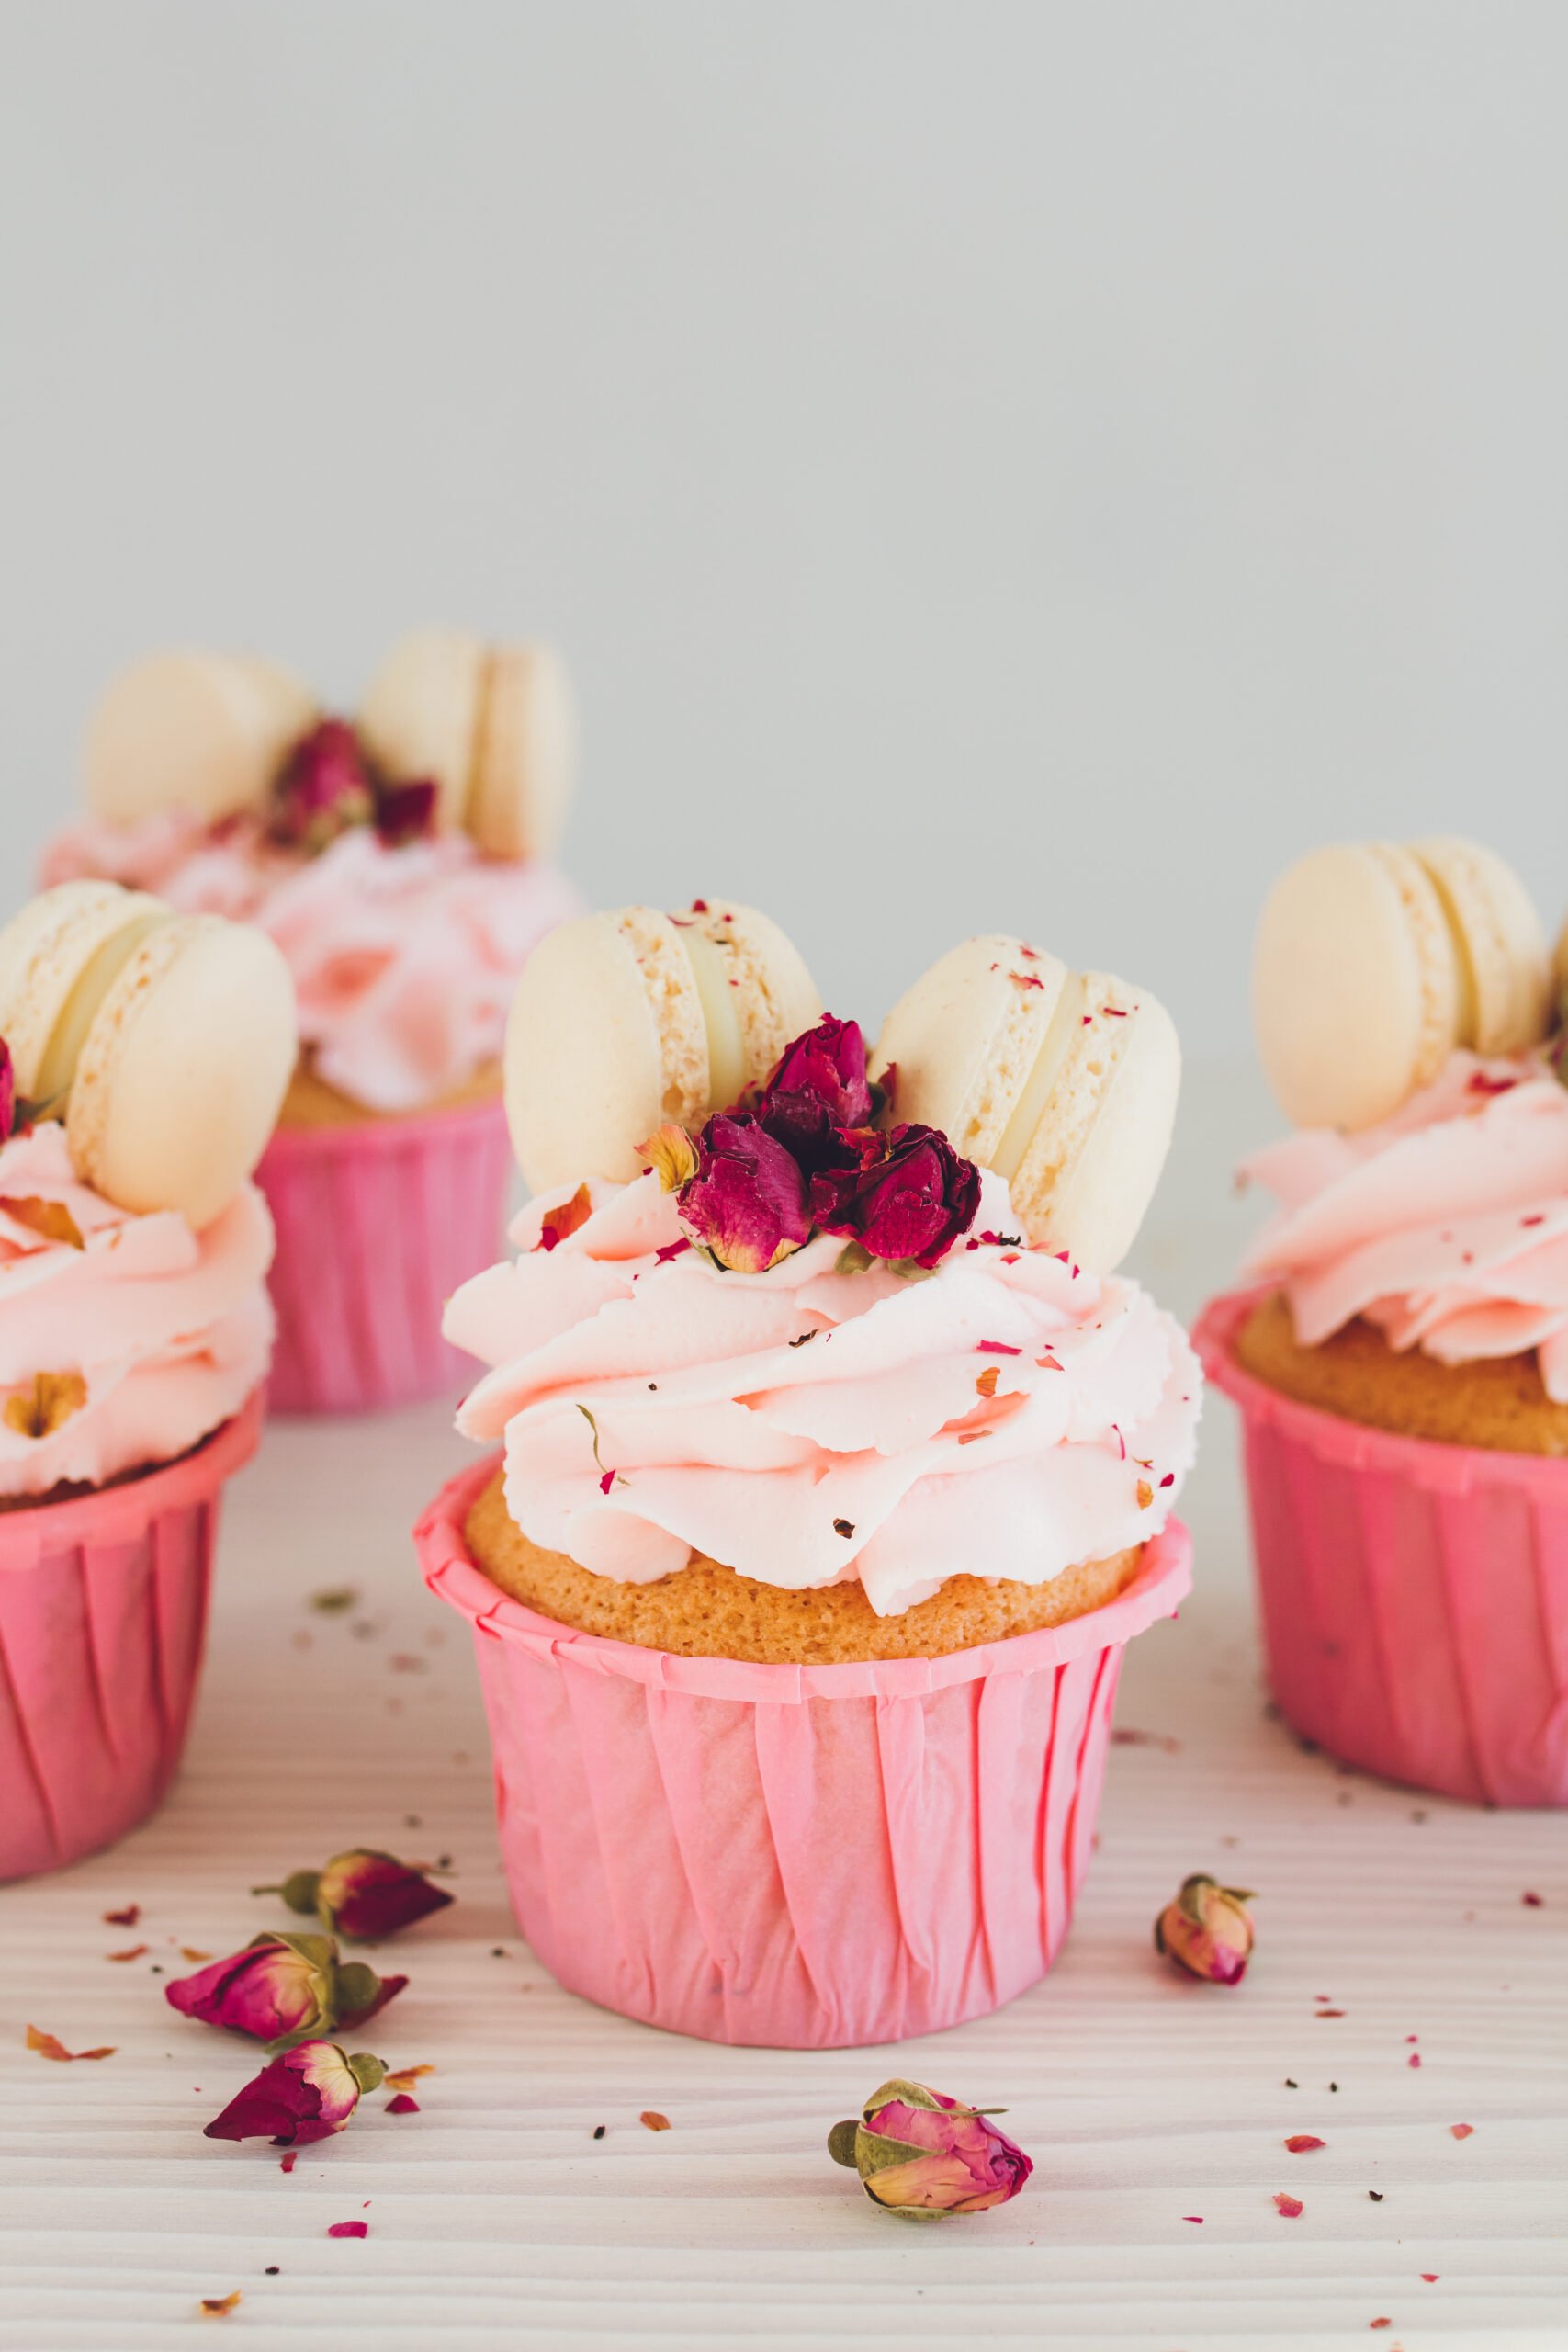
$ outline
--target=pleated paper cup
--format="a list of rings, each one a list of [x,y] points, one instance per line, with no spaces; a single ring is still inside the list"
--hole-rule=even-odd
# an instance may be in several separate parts
[[[1116,1685],[1125,1642],[1177,1606],[1190,1587],[1190,1540],[1176,1521],[1147,1547],[1137,1578],[1111,1604],[1070,1623],[936,1659],[796,1667],[679,1657],[569,1630],[505,1596],[477,1566],[463,1537],[464,1518],[497,1465],[491,1458],[453,1480],[421,1521],[415,1536],[426,1583],[472,1622],[492,1739],[501,1842],[516,1917],[530,1944],[565,1987],[634,2019],[720,2042],[803,2048],[862,2045],[916,2036],[993,2011],[1043,1976],[1063,1939],[1091,1850]]]
[[[419,1116],[277,1130],[256,1171],[276,1227],[276,1250],[268,1282],[279,1323],[268,1394],[274,1410],[294,1414],[356,1412],[458,1394],[472,1379],[473,1363],[441,1338],[445,1303],[463,1283],[496,1261],[502,1243],[514,1163],[500,1097]]]
[[[171,1786],[183,1752],[199,1672],[220,1497],[225,1480],[256,1451],[264,1411],[260,1387],[242,1410],[190,1454],[149,1474],[75,1498],[0,1513],[0,1882],[61,1867],[117,1841],[154,1812]]]
[[[1240,1408],[1269,1676],[1281,1711],[1295,1730],[1348,1763],[1427,1791],[1501,1806],[1568,1805],[1568,1462],[1393,1435],[1294,1401],[1249,1375],[1235,1358],[1235,1334],[1259,1291],[1215,1299],[1193,1336],[1208,1374]]]

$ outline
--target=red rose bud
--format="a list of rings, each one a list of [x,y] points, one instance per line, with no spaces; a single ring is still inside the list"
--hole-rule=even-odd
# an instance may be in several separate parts
[[[254,1894],[277,1894],[294,1912],[317,1914],[325,1927],[351,1940],[374,1940],[389,1936],[453,1902],[453,1896],[432,1883],[417,1868],[383,1852],[357,1849],[334,1857],[321,1871],[294,1872],[279,1886],[252,1888]]]
[[[787,1046],[767,1079],[754,1107],[766,1130],[810,1163],[835,1129],[859,1127],[873,1116],[873,1091],[866,1079],[864,1041],[858,1023],[825,1016],[816,1028],[802,1035]]]
[[[682,1222],[721,1267],[745,1272],[765,1272],[803,1245],[812,1229],[805,1178],[793,1154],[764,1129],[753,1114],[720,1114],[709,1119],[697,1140],[698,1171],[681,1187],[678,1204]]]
[[[696,1148],[687,1131],[674,1122],[665,1122],[637,1148],[637,1154],[659,1177],[665,1193],[677,1192],[697,1174],[699,1164]]]
[[[1185,1971],[1206,1981],[1225,1984],[1238,1984],[1245,1973],[1254,1941],[1253,1925],[1246,1905],[1253,1897],[1250,1891],[1223,1887],[1209,1875],[1199,1873],[1187,1877],[1178,1895],[1156,1918],[1154,1932],[1156,1949]]]
[[[829,2136],[829,2150],[836,2162],[856,2169],[868,2196],[877,2203],[921,2220],[978,2211],[1006,2202],[1020,2191],[1032,2170],[1032,2159],[989,2122],[987,2114],[912,2082],[894,2079],[875,2091],[859,2119],[840,2122]]]
[[[840,1142],[855,1146],[860,1164],[831,1167],[813,1181],[812,1207],[822,1229],[859,1242],[872,1258],[909,1263],[928,1269],[935,1265],[972,1225],[979,1202],[979,1170],[960,1156],[942,1132],[919,1125],[901,1125],[882,1137],[863,1130]]]
[[[378,2087],[386,2073],[381,2060],[367,2053],[346,2054],[340,2046],[327,2040],[310,2040],[271,2061],[205,2129],[205,2136],[235,2141],[265,2136],[279,2146],[307,2144],[343,2131],[363,2095]]]
[[[9,1047],[4,1039],[0,1039],[0,1145],[11,1138],[17,1125],[17,1104],[14,1066]]]
[[[353,729],[344,721],[326,719],[299,740],[288,757],[275,785],[271,831],[274,840],[315,854],[350,827],[369,822],[377,812],[371,780]]]
[[[374,818],[378,833],[384,845],[394,848],[434,836],[436,829],[437,786],[433,779],[417,779],[380,786],[376,792]]]
[[[276,2046],[342,2028],[356,2029],[403,1989],[407,1977],[379,1978],[366,1963],[340,1963],[335,1941],[332,1936],[268,1934],[260,1935],[242,1951],[164,1986],[169,2005],[200,2021],[243,2032]]]

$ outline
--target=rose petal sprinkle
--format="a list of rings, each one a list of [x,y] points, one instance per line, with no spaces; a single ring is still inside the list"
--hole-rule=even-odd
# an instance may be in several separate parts
[[[1326,2143],[1322,2138],[1312,2134],[1302,2133],[1288,2136],[1282,2143],[1290,2153],[1303,2153],[1324,2147]]]
[[[1300,2199],[1285,2192],[1277,2192],[1272,2199],[1280,2216],[1285,2218],[1298,2218],[1304,2209]]]

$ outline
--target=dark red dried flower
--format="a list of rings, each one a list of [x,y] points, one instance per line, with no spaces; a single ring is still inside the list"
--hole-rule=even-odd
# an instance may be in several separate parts
[[[374,820],[379,839],[389,847],[398,847],[435,834],[438,791],[434,780],[420,778],[378,786],[376,792]]]
[[[861,1127],[873,1116],[874,1094],[866,1077],[864,1039],[858,1023],[825,1015],[815,1028],[801,1035],[787,1046],[770,1074],[754,1106],[758,1116],[770,1134],[787,1145],[809,1169],[835,1129]]]
[[[270,830],[275,840],[314,854],[350,827],[369,822],[375,813],[375,791],[355,729],[343,720],[325,719],[299,741],[287,758],[276,782]]]
[[[303,2042],[266,2065],[205,2129],[205,2136],[236,2141],[265,2136],[282,2145],[306,2144],[333,2135],[344,2130],[363,2094],[376,2088],[384,2078],[382,2061],[365,2052],[347,2056],[338,2045],[321,2039]]]
[[[0,1144],[10,1139],[17,1124],[16,1113],[17,1109],[14,1065],[8,1045],[0,1038]]]
[[[418,1868],[384,1852],[355,1849],[333,1858],[320,1871],[301,1871],[291,1874],[281,1885],[254,1887],[252,1894],[277,1894],[294,1912],[317,1914],[326,1928],[352,1940],[374,1939],[389,1935],[454,1901],[451,1895],[430,1883]]]
[[[888,1136],[870,1136],[863,1129],[842,1141],[855,1145],[860,1163],[856,1169],[833,1167],[813,1181],[812,1204],[818,1224],[827,1231],[859,1242],[873,1258],[933,1267],[969,1228],[977,1208],[980,1192],[979,1171],[938,1130],[913,1124],[897,1125]]]
[[[805,1243],[812,1228],[805,1176],[791,1151],[766,1130],[753,1114],[737,1111],[710,1117],[696,1141],[698,1170],[681,1188],[677,1205],[682,1221],[719,1264],[733,1271],[763,1272]]]

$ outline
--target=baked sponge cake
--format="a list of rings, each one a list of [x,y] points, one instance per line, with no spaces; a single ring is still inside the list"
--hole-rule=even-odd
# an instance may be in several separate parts
[[[1212,1305],[1198,1331],[1208,1370],[1241,1404],[1270,1672],[1282,1710],[1296,1727],[1341,1758],[1424,1787],[1500,1804],[1568,1804],[1568,1650],[1551,1565],[1568,1540],[1568,1111],[1561,1039],[1551,1036],[1545,934],[1521,882],[1491,852],[1446,837],[1407,845],[1350,844],[1314,853],[1275,886],[1260,923],[1255,1001],[1264,1062],[1283,1106],[1312,1124],[1252,1155],[1242,1172],[1277,1204],[1243,1263],[1247,1288]]]
[[[561,933],[520,986],[508,1045],[509,1098],[525,1167],[542,1185],[511,1228],[514,1254],[457,1292],[444,1328],[483,1369],[457,1414],[461,1431],[501,1451],[456,1483],[421,1526],[427,1577],[486,1630],[482,1646],[509,1873],[525,1932],[566,1982],[636,2016],[728,2040],[811,2041],[881,2039],[991,2007],[1048,1964],[1082,1874],[1122,1644],[1185,1588],[1186,1537],[1170,1516],[1194,1451],[1201,1384],[1182,1332],[1137,1285],[1109,1270],[1165,1142],[1167,1072],[1134,1055],[1067,1124],[1100,1166],[1116,1214],[1071,1227],[1080,1255],[1025,1225],[1004,1176],[907,1106],[902,1080],[872,1078],[859,1025],[821,1012],[788,940],[752,910],[708,900],[682,920],[626,909]],[[1015,1042],[983,986],[968,1009],[905,1002],[897,1025],[904,1068],[994,1067]],[[1074,1091],[1023,1089],[1036,1124]],[[1116,1187],[1117,1131],[1137,1169]]]

